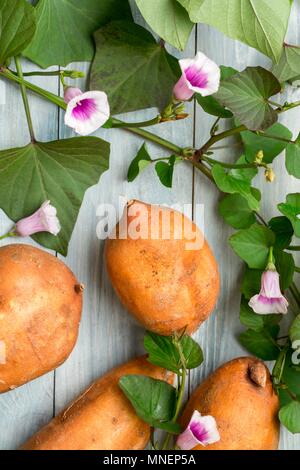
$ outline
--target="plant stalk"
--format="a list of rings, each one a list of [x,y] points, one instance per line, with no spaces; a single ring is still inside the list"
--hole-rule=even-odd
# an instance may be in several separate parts
[[[28,100],[26,87],[23,82],[23,74],[20,59],[19,55],[14,58],[18,76],[19,77],[21,81],[20,85],[21,93],[25,111],[28,127],[30,135],[31,142],[35,142],[35,138],[32,120],[29,104]]]

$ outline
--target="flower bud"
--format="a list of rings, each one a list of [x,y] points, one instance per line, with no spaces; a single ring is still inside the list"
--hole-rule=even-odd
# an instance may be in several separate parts
[[[275,180],[276,176],[272,168],[267,168],[265,171],[265,175],[266,181],[271,183]]]

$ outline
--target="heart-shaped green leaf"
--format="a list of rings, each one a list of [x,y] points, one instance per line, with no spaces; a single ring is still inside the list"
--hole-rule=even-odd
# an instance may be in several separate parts
[[[252,210],[251,210],[247,201],[244,197],[239,194],[229,194],[223,198],[219,205],[219,211],[222,216],[227,223],[236,229],[244,229],[249,227],[255,223],[256,219],[254,214]]]
[[[251,330],[260,331],[266,328],[267,329],[273,325],[277,324],[282,320],[282,315],[275,314],[261,315],[255,313],[248,304],[248,299],[247,301],[243,296],[241,300],[240,319],[241,323],[246,326]],[[260,291],[258,290],[255,292],[257,293]]]
[[[169,188],[171,188],[172,187],[173,179],[174,166],[176,161],[176,157],[177,156],[173,155],[169,158],[168,162],[161,161],[156,163],[155,168],[157,174],[161,183],[165,186]]]
[[[269,136],[275,136],[275,139],[270,138],[263,135],[259,135],[253,132],[247,131],[241,132],[241,136],[244,144],[246,160],[249,162],[253,162],[256,156],[259,151],[263,150],[264,156],[263,163],[272,163],[275,157],[277,157],[289,144],[285,140],[289,140],[292,138],[292,132],[288,128],[283,125],[279,123],[275,123],[274,125],[270,127],[266,133]],[[277,140],[280,138],[286,139],[283,141]]]
[[[36,17],[34,8],[25,0],[1,0],[0,5],[0,65],[4,65],[8,59],[21,53],[33,38],[36,28]]]
[[[235,253],[247,263],[250,268],[257,269],[265,269],[267,262],[270,247],[275,245],[275,234],[268,228],[258,224],[253,224],[250,228],[239,231],[230,237],[229,242]]]
[[[136,3],[141,13],[146,21],[157,35],[173,46],[180,50],[184,50],[185,48],[191,32],[194,25],[190,19],[187,12],[179,3],[174,0],[136,0]]]
[[[277,121],[278,117],[276,112],[268,102],[268,98],[280,92],[281,88],[280,84],[274,75],[261,67],[248,67],[247,69],[222,82],[219,90],[214,96],[222,105],[230,109],[236,118],[250,130],[263,130],[268,128]]]
[[[205,0],[177,0],[187,11],[188,12],[190,17],[192,18],[196,16],[200,7],[201,7]]]
[[[56,65],[65,66],[71,62],[84,61],[91,61],[94,55],[95,50],[93,38],[93,34],[95,30],[113,20],[131,18],[131,11],[127,0],[39,0],[36,9],[38,23],[37,24],[37,30],[33,40],[24,52],[24,55],[41,67],[46,68],[52,65]]]
[[[273,325],[264,328],[263,330],[258,331],[250,329],[242,333],[239,338],[241,344],[252,354],[264,360],[276,360],[280,352],[280,348],[276,345],[275,340],[279,332],[279,325]]]
[[[293,400],[288,404],[281,408],[279,412],[279,418],[281,423],[292,433],[300,433],[300,402],[298,401]]]
[[[121,113],[156,106],[162,109],[170,100],[174,85],[180,75],[180,71],[177,60],[166,52],[154,39],[150,33],[140,26],[127,22],[114,22],[95,32],[96,53],[92,67],[90,88],[104,90],[108,95],[112,113]]]
[[[300,238],[300,193],[296,193],[292,194],[288,194],[286,199],[286,203],[282,203],[278,205],[278,208],[280,212],[288,218],[291,222],[294,229],[295,235]]]
[[[296,46],[292,46],[288,44],[284,44],[281,56],[278,64],[275,64],[271,72],[277,77],[280,82],[293,81],[299,78],[300,74],[300,47]]]
[[[275,234],[276,238],[275,247],[282,250],[286,248],[290,245],[294,232],[293,227],[290,221],[287,217],[281,216],[272,218],[269,222],[269,226]]]
[[[297,316],[294,320],[289,330],[289,336],[292,343],[296,342],[294,341],[300,342],[300,315],[297,315]]]
[[[144,421],[154,427],[177,433],[181,431],[179,425],[170,422],[174,417],[176,405],[176,390],[174,387],[163,381],[140,375],[128,375],[122,377],[119,382],[120,387],[130,401],[139,417]]]
[[[44,246],[57,251],[64,255],[67,254],[68,243],[72,233],[85,192],[89,187],[97,183],[102,173],[108,169],[109,163],[109,143],[95,137],[82,137],[44,143],[36,142],[23,147],[0,151],[0,206],[11,219],[15,222],[37,210],[44,201],[49,200],[56,207],[61,226],[61,231],[57,237],[47,233],[40,233],[32,237]]]
[[[152,160],[149,154],[145,142],[139,150],[136,156],[132,161],[129,167],[127,177],[128,181],[131,182],[138,176],[140,172],[144,169],[150,164]]]
[[[199,8],[194,8],[190,14],[191,19],[196,23],[205,23],[215,27],[222,32],[231,38],[239,40],[256,49],[268,56],[277,63],[281,54],[283,44],[287,29],[291,6],[290,0],[205,0]]]

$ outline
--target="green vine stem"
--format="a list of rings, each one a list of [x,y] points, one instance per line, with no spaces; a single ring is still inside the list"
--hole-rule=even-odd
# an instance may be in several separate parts
[[[202,156],[201,160],[203,160],[209,163],[210,164],[215,165],[213,164],[218,164],[225,168],[232,169],[242,169],[257,168],[259,165],[257,163],[241,164],[235,164],[225,163],[218,160],[216,160],[206,156]]]
[[[295,267],[295,272],[300,273],[300,267]]]
[[[292,251],[300,251],[300,246],[290,246],[286,248],[287,250]]]
[[[20,85],[21,93],[27,120],[29,132],[30,134],[31,142],[35,142],[35,138],[32,120],[30,110],[29,104],[28,100],[26,87],[23,82],[23,74],[20,59],[18,55],[15,59],[16,68],[18,76],[20,79]]]
[[[0,236],[0,240],[4,240],[3,239],[16,236],[16,233],[12,231],[9,232],[4,235]]]

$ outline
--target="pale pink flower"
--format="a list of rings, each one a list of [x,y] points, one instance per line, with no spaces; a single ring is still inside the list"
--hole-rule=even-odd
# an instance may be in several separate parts
[[[262,275],[261,282],[261,288],[260,293],[252,297],[249,302],[249,306],[252,308],[255,313],[260,314],[287,314],[288,302],[281,292],[280,287],[279,279],[279,275],[277,271],[273,269],[265,270]]]
[[[71,87],[66,87],[64,94],[64,99],[67,104],[67,107],[65,117],[65,124],[74,129],[77,134],[84,136],[91,134],[106,123],[110,116],[110,108],[107,95],[101,91],[91,91],[83,93],[79,88]]]
[[[35,213],[28,217],[22,219],[16,223],[15,230],[16,235],[23,237],[27,237],[39,232],[48,232],[54,235],[58,234],[61,228],[60,223],[57,217],[57,212],[55,207],[50,204],[50,201],[45,201],[39,209]]]
[[[187,427],[185,431],[178,436],[177,440],[176,445],[179,449],[184,450],[190,450],[199,445],[205,446],[220,441],[220,436],[215,418],[212,416],[203,416],[196,410],[195,410]]]
[[[173,90],[173,94],[176,100],[181,101],[188,101],[196,92],[204,96],[212,95],[218,91],[220,84],[220,69],[217,64],[204,55],[202,52],[198,52],[194,59],[186,59],[178,60],[182,71],[182,76],[176,84]]]

